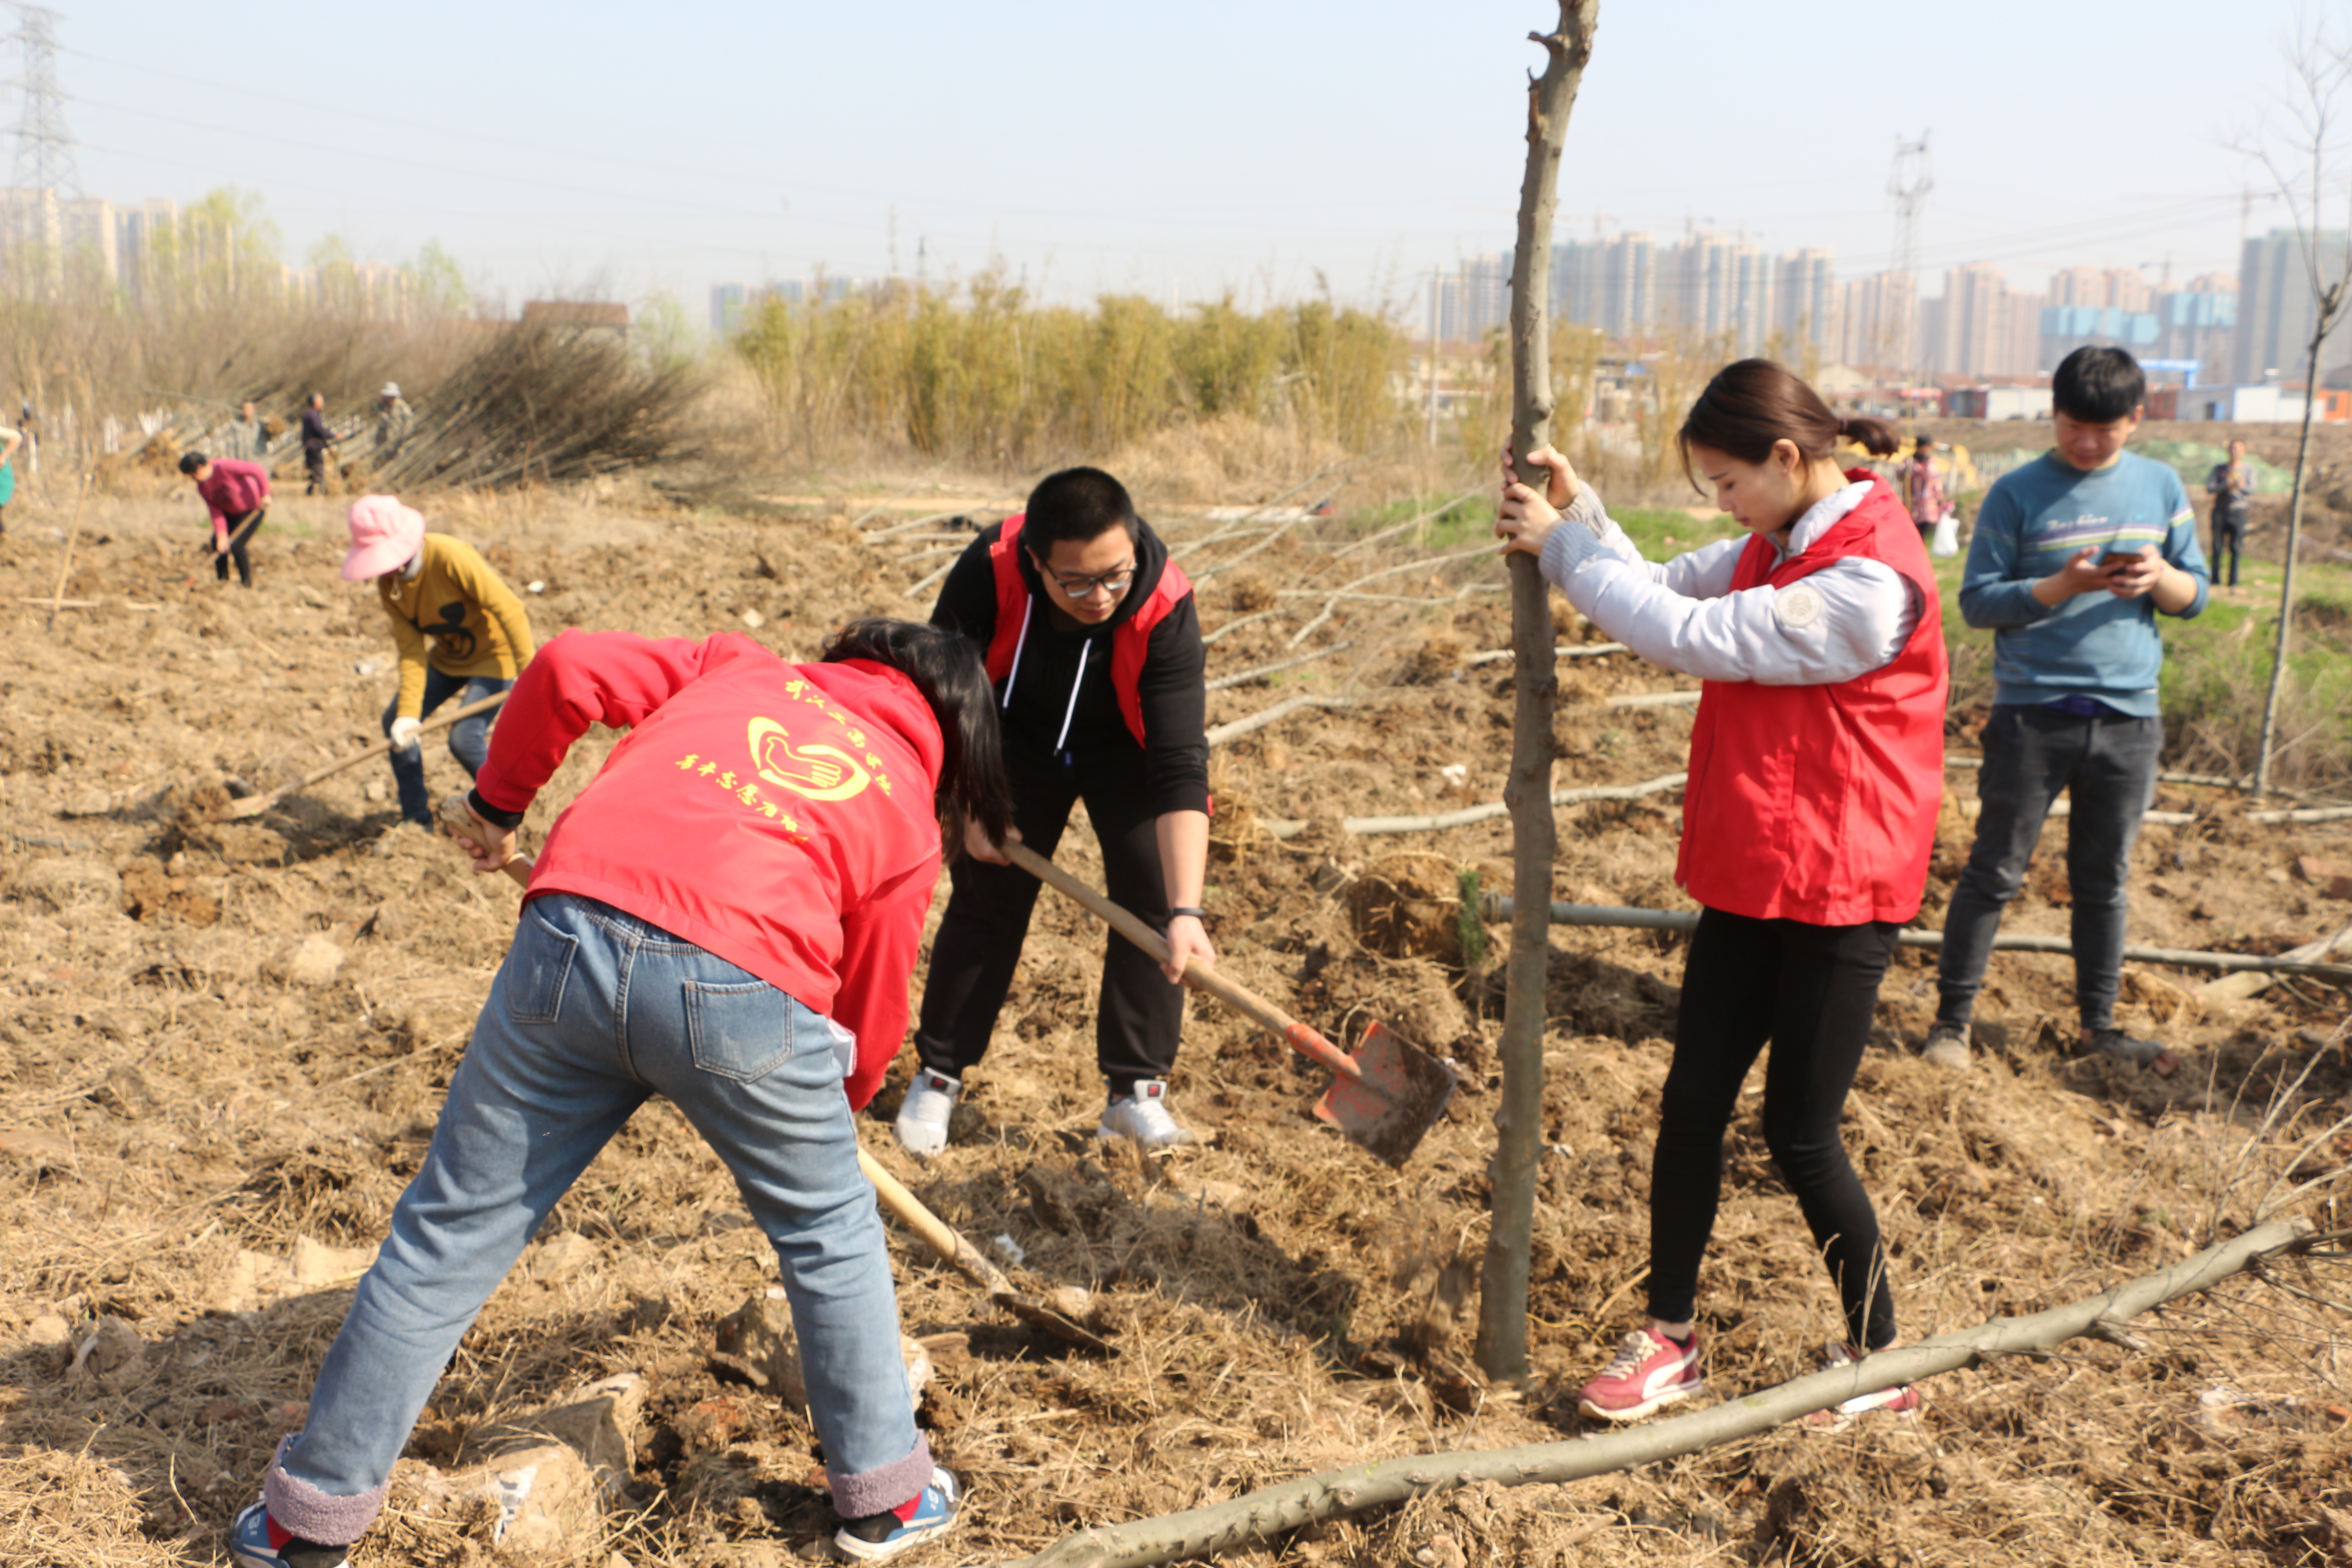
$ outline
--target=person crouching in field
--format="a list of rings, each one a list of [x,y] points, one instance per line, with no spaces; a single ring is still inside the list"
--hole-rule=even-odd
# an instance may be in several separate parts
[[[432,1142],[318,1375],[303,1428],[279,1444],[257,1501],[235,1522],[233,1553],[243,1568],[337,1568],[383,1508],[392,1468],[459,1339],[561,1197],[648,1097],[668,1098],[720,1157],[780,1260],[839,1530],[834,1544],[855,1560],[886,1559],[948,1528],[961,1490],[916,1427],[885,1237],[873,1190],[860,1172],[854,1115],[874,1094],[904,1034],[908,983],[940,867],[968,827],[999,840],[1010,820],[992,695],[978,651],[961,637],[912,623],[871,620],[845,627],[814,665],[790,665],[740,633],[696,641],[572,631],[557,637],[523,673],[461,816],[478,869],[503,868],[525,811],[592,722],[627,731],[590,785],[556,821],[532,870],[516,935],[453,1079]]]
[[[1033,490],[1025,512],[983,531],[949,574],[931,619],[986,649],[987,669],[997,689],[1014,805],[1014,838],[1049,858],[1079,798],[1102,849],[1108,896],[1164,936],[1171,957],[1164,967],[1118,935],[1108,937],[1097,1020],[1097,1058],[1109,1091],[1097,1133],[1163,1148],[1192,1141],[1166,1106],[1167,1080],[1179,1051],[1184,998],[1177,981],[1187,963],[1212,966],[1216,957],[1202,922],[1209,812],[1203,646],[1191,584],[1112,475],[1081,467],[1050,475]],[[982,1060],[1012,983],[1040,883],[1008,863],[995,843],[972,839],[952,872],[953,889],[932,950],[915,1039],[920,1064],[895,1124],[902,1145],[921,1157],[941,1150],[965,1075]]]
[[[1703,908],[1689,947],[1654,1163],[1647,1324],[1625,1335],[1614,1362],[1580,1390],[1580,1408],[1605,1420],[1633,1420],[1703,1387],[1695,1291],[1719,1202],[1725,1132],[1748,1069],[1766,1044],[1764,1136],[1825,1258],[1844,1311],[1845,1335],[1828,1356],[1834,1367],[1895,1342],[1896,1318],[1874,1211],[1842,1145],[1841,1119],[1899,929],[1921,905],[1941,790],[1947,666],[1937,587],[1917,529],[1893,489],[1864,468],[1841,473],[1832,453],[1841,436],[1885,456],[1896,443],[1884,421],[1838,418],[1806,384],[1776,363],[1748,359],[1719,372],[1692,407],[1676,439],[1686,462],[1748,535],[1649,563],[1556,451],[1539,448],[1524,461],[1549,473],[1545,493],[1518,481],[1507,449],[1499,533],[1530,554],[1580,613],[1647,659],[1706,681],[1694,726],[1677,880]],[[1908,1386],[1856,1396],[1816,1420],[1840,1426],[1864,1409],[1916,1410]]]
[[[392,746],[389,756],[403,818],[429,831],[435,826],[418,735],[423,721],[453,698],[467,705],[508,690],[533,656],[535,642],[524,605],[473,546],[449,536],[427,531],[423,515],[389,496],[373,495],[355,500],[347,515],[352,544],[340,571],[345,581],[373,580],[399,652],[399,686],[381,721]],[[448,751],[471,777],[478,775],[487,754],[493,714],[486,711],[460,721],[450,730]]]
[[[205,501],[210,515],[216,580],[226,583],[233,559],[243,588],[253,587],[253,574],[247,548],[264,519],[270,494],[269,475],[261,465],[230,458],[214,458],[200,451],[184,454],[178,467]]]

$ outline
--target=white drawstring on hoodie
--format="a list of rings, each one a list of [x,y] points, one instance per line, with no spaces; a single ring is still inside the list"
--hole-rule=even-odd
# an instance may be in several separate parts
[[[1000,705],[1001,709],[1008,710],[1014,688],[1034,605],[1034,598],[1024,599],[1022,628],[1017,636],[1014,654]],[[1053,751],[1057,754],[1063,750],[1074,718],[1076,699],[1082,684],[1091,644],[1089,640],[1081,642],[1080,660],[1066,709],[1065,718]]]

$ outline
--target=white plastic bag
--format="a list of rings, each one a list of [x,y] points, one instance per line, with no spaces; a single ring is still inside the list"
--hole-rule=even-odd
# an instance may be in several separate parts
[[[1931,554],[1937,559],[1952,557],[1959,552],[1957,511],[1947,511],[1934,526],[1931,545]]]

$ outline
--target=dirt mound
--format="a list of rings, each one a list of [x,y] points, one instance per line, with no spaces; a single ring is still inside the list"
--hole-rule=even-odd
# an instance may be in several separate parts
[[[1080,1289],[1116,1356],[1076,1352],[1006,1316],[910,1241],[898,1255],[905,1325],[934,1365],[921,1419],[973,1500],[947,1559],[1017,1557],[1078,1526],[1172,1510],[1383,1456],[1550,1441],[1584,1430],[1572,1394],[1642,1310],[1652,1143],[1681,974],[1681,938],[1637,930],[1555,929],[1527,1383],[1487,1386],[1472,1369],[1497,1088],[1502,927],[1463,921],[1465,889],[1675,909],[1678,795],[1565,807],[1550,889],[1513,889],[1504,817],[1420,837],[1346,835],[1343,817],[1444,813],[1500,798],[1512,699],[1506,606],[1486,561],[1394,575],[1315,635],[1343,652],[1212,695],[1213,722],[1304,694],[1336,698],[1219,749],[1212,927],[1229,971],[1337,1039],[1379,1018],[1465,1068],[1449,1116],[1402,1172],[1373,1163],[1307,1114],[1319,1079],[1295,1052],[1208,1003],[1192,1006],[1175,1104],[1204,1142],[1162,1162],[1098,1144],[1091,1020],[1102,926],[1048,895],[988,1063],[974,1074],[948,1152],[902,1173],[926,1203],[1042,1290]],[[375,739],[391,647],[371,595],[336,580],[333,514],[289,500],[259,538],[255,591],[188,581],[203,524],[182,505],[93,501],[66,591],[96,609],[12,612],[0,753],[0,1563],[212,1563],[309,1384],[425,1142],[514,921],[514,895],[398,818],[376,763],[338,774],[248,822],[216,816]],[[1471,1489],[1314,1527],[1231,1562],[1358,1564],[2049,1560],[2091,1564],[2323,1561],[2352,1551],[2341,1266],[2312,1265],[2137,1322],[2147,1348],[2085,1342],[1935,1380],[1922,1417],[1812,1438],[1787,1430],[1572,1487]],[[1848,1141],[1881,1209],[1909,1336],[2069,1300],[2175,1261],[2272,1204],[2329,1226],[2352,1191],[2342,992],[2291,980],[2235,1012],[2188,1005],[2203,974],[2134,965],[2125,1016],[2189,1056],[2171,1081],[2053,1050],[2072,1021],[2069,961],[2025,952],[1995,961],[1974,1070],[1947,1075],[1901,1049],[1932,1013],[1933,955],[1904,951],[1852,1101]],[[491,1435],[626,1373],[641,1377],[610,1539],[573,1561],[767,1564],[812,1548],[828,1526],[813,1432],[720,1327],[772,1284],[775,1259],[684,1120],[655,1102],[594,1163],[461,1345],[402,1463],[398,1497],[418,1500],[492,1449]],[[794,658],[856,613],[919,614],[933,542],[862,537],[842,515],[737,519],[660,510],[612,487],[428,507],[521,586],[541,635],[572,626],[697,637],[742,626]],[[2291,873],[2294,855],[2352,856],[2344,824],[2278,832],[2170,784],[2158,805],[2199,815],[2141,838],[2133,939],[2168,946],[2273,952],[2342,925],[2347,906]],[[1727,1142],[1727,1185],[1701,1296],[1717,1398],[1809,1372],[1834,1325],[1832,1293],[1755,1124],[1752,1097]],[[1629,784],[1683,768],[1690,710],[1597,706],[1674,683],[1621,656],[1564,663],[1559,784]],[[1211,647],[1213,676],[1278,661],[1331,589],[1412,552],[1334,561],[1322,524],[1295,529],[1201,594],[1209,627],[1272,610]],[[354,1562],[487,1563],[498,1510],[403,1504]],[[0,559],[46,584],[56,562],[40,514],[12,512]],[[2063,882],[2035,876],[2009,929],[2063,933]],[[602,762],[609,736],[583,742],[548,793],[568,800]],[[1938,877],[1965,854],[1969,824],[1953,810],[1939,826]],[[1158,509],[1179,546],[1223,526]],[[1098,881],[1090,836],[1077,830],[1060,858]],[[1246,533],[1187,558],[1198,566],[1261,541]],[[428,742],[431,784],[461,776]],[[904,1063],[872,1113],[896,1113]]]

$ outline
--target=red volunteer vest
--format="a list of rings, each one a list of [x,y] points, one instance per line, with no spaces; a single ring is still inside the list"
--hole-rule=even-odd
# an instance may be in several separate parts
[[[1113,632],[1110,673],[1120,711],[1139,745],[1146,743],[1139,685],[1152,630],[1192,590],[1192,584],[1171,559],[1166,562],[1155,588]],[[1020,571],[1017,542],[1026,514],[1016,514],[1004,520],[998,540],[989,547],[996,596],[996,620],[984,661],[991,681],[1001,684],[1011,673],[1029,612],[1030,591]]]
[[[1845,557],[1882,561],[1920,591],[1924,608],[1906,646],[1888,665],[1837,684],[1785,686],[1706,681],[1695,723],[1676,880],[1702,905],[1746,916],[1833,926],[1911,920],[1920,908],[1942,788],[1947,664],[1937,588],[1916,525],[1890,488],[1864,469],[1848,479],[1872,481],[1871,495],[1800,555],[1781,562],[1766,538],[1752,538],[1738,562],[1733,592],[1769,583],[1783,590]]]

